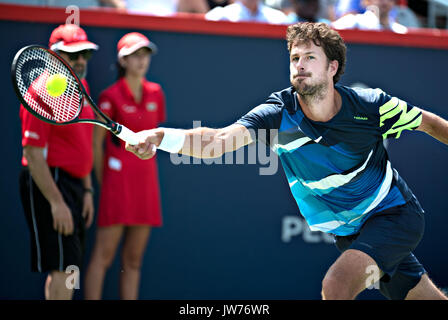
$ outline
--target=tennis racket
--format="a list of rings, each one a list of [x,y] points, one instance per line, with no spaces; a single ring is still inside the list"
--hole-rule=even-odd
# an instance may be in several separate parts
[[[88,123],[98,125],[109,130],[119,138],[132,145],[137,145],[139,141],[138,135],[124,126],[112,120],[99,109],[87,92],[79,79],[67,62],[53,51],[38,45],[31,45],[23,48],[17,52],[12,63],[11,72],[13,86],[18,97],[23,106],[32,114],[41,120],[51,124],[60,125],[79,123]],[[79,116],[86,100],[90,104],[97,116],[96,119],[80,119]]]

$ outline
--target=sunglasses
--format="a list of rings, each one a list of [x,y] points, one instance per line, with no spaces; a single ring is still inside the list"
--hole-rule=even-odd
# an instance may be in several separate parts
[[[92,56],[93,52],[93,50],[81,50],[83,51],[73,52],[64,52],[68,57],[71,61],[76,61],[78,60],[80,55],[82,55],[85,60],[89,60]]]

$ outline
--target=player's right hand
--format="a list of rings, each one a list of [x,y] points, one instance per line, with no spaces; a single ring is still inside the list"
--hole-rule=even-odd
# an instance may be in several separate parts
[[[161,139],[156,128],[151,130],[147,130],[138,132],[139,137],[141,142],[136,145],[131,145],[127,143],[125,147],[127,151],[131,152],[141,159],[146,160],[152,158],[156,153],[156,146],[160,144]]]
[[[51,211],[53,218],[53,227],[57,232],[62,234],[66,236],[73,234],[74,230],[73,218],[70,210],[64,201],[60,201],[51,204]]]

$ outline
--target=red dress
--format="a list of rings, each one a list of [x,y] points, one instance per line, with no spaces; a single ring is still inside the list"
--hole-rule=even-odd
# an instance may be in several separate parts
[[[156,157],[149,160],[141,160],[131,153],[125,150],[125,143],[108,132],[106,136],[103,177],[98,216],[98,226],[102,227],[119,224],[124,225],[142,225],[161,226],[162,222],[161,213],[160,194],[157,170]],[[160,85],[144,80],[141,103],[136,102],[124,78],[122,78],[101,93],[99,100],[99,106],[103,112],[119,123],[136,132],[157,127],[159,123],[165,121],[165,97]]]

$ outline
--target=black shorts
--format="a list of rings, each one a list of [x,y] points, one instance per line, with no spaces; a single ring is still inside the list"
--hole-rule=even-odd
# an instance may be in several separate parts
[[[426,271],[417,259],[412,252],[417,246],[423,236],[424,230],[424,212],[416,198],[412,197],[406,204],[387,209],[383,211],[374,214],[366,220],[359,233],[348,236],[335,236],[335,243],[337,248],[342,252],[348,249],[354,249],[359,250],[367,254],[374,259],[380,269],[384,272],[384,276],[380,280],[379,289],[382,294],[389,299],[404,299],[409,291],[418,283],[421,277]]]
[[[31,270],[34,272],[43,272],[60,271],[65,272],[68,266],[74,266],[81,269],[83,255],[85,244],[85,221],[82,214],[84,191],[83,185],[81,180],[73,177],[64,171],[58,168],[50,168],[52,175],[63,197],[73,216],[74,230],[73,234],[66,236],[57,232],[53,227],[53,220],[50,205],[37,186],[31,176],[29,171],[26,167],[21,170],[19,181],[21,199],[27,223],[30,231],[31,253]]]

